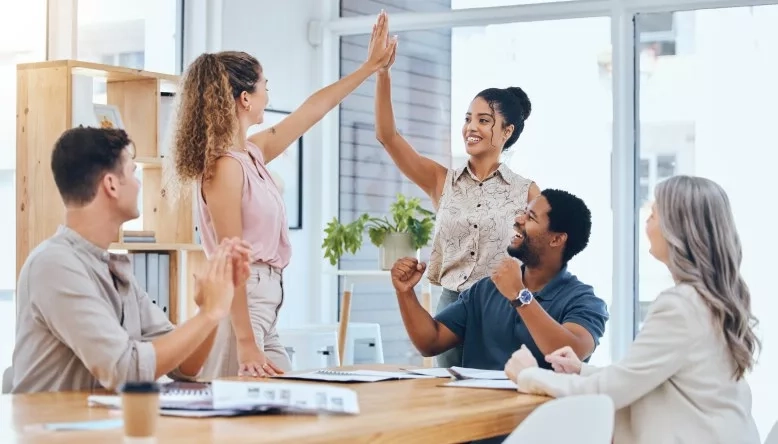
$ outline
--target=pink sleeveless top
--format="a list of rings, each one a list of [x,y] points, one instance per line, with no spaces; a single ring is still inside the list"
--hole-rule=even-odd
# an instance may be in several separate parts
[[[265,164],[261,150],[255,145],[247,141],[246,146],[255,160],[246,152],[228,151],[225,155],[233,158],[240,162],[243,173],[242,204],[241,202],[242,214],[243,238],[252,245],[253,262],[261,262],[283,269],[290,263],[291,247],[288,234],[288,224],[283,199]],[[202,242],[206,255],[210,256],[218,245],[217,238],[206,203],[204,199],[200,182],[197,192],[199,202],[198,209],[198,222],[201,232]]]

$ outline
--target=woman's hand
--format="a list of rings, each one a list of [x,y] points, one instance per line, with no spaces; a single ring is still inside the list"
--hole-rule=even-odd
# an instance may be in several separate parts
[[[522,345],[512,356],[505,366],[505,372],[509,379],[515,382],[520,372],[526,368],[534,367],[538,367],[537,361],[525,345]]]
[[[250,344],[240,345],[239,343],[238,349],[239,371],[238,376],[251,376],[255,377],[274,376],[285,373],[279,368],[271,361],[266,357],[265,353],[258,348],[256,344]]]
[[[368,53],[365,65],[373,72],[386,67],[392,61],[397,41],[396,37],[389,38],[388,33],[388,17],[385,11],[381,11],[374,25],[368,46]]]
[[[580,374],[582,363],[581,361],[571,347],[567,346],[559,349],[546,356],[546,361],[551,364],[554,371],[559,373],[576,374]]]

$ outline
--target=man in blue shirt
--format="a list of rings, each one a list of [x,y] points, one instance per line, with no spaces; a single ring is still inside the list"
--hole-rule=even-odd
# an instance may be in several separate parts
[[[457,301],[433,318],[418,302],[414,289],[424,273],[426,265],[412,258],[403,258],[396,262],[391,273],[405,327],[415,347],[425,356],[434,356],[463,343],[463,367],[502,370],[514,351],[525,345],[533,354],[541,367],[550,368],[544,356],[564,346],[570,346],[582,360],[588,360],[603,334],[608,315],[606,304],[595,295],[592,287],[583,283],[567,271],[567,262],[588,245],[591,229],[591,213],[581,199],[565,191],[546,189],[515,218],[515,233],[507,250],[508,255],[490,276],[479,281],[462,293]]]

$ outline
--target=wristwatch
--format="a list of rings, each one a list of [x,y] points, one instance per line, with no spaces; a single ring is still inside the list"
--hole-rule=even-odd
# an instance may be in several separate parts
[[[529,304],[534,298],[533,293],[527,289],[522,289],[514,300],[510,301],[510,305],[515,308]]]

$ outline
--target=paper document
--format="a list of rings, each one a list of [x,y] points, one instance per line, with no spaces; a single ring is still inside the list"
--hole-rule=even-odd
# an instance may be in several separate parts
[[[448,368],[421,368],[417,369],[401,369],[411,374],[421,375],[426,376],[437,378],[451,378],[453,375],[449,372]]]
[[[517,390],[517,386],[513,381],[505,379],[504,380],[492,379],[468,379],[464,380],[459,380],[450,382],[442,385],[449,387],[481,388],[486,389],[490,389]]]
[[[276,376],[273,378],[281,378],[331,382],[375,382],[391,380],[410,379],[421,379],[434,378],[431,376],[401,372],[393,372],[366,370],[340,371],[332,370],[318,370],[310,372],[285,374]]]
[[[180,388],[163,388],[160,394],[160,414],[171,416],[203,417],[212,416],[230,416],[262,413],[272,411],[307,413],[359,414],[359,406],[356,392],[346,388],[315,384],[216,380],[211,383],[189,387],[184,390]],[[88,399],[88,405],[114,408],[121,408],[121,397],[117,395],[90,395]]]
[[[453,376],[457,379],[470,379],[493,380],[507,380],[508,378],[503,370],[486,370],[469,368],[455,367],[448,369]]]

